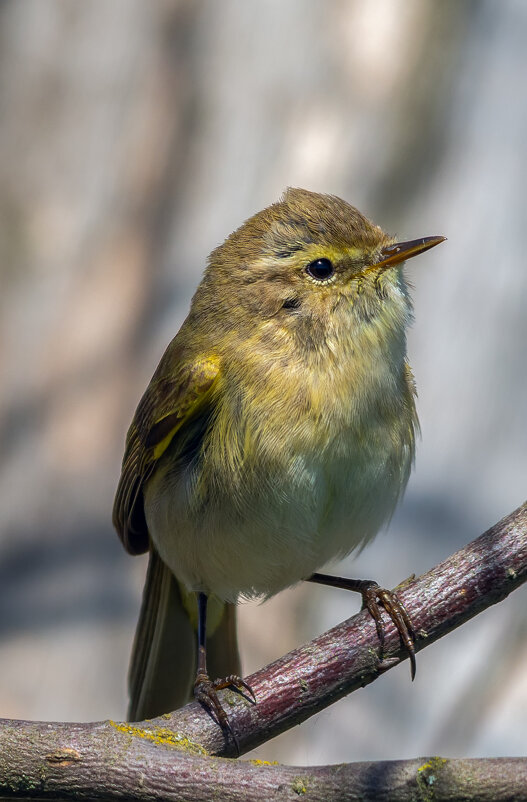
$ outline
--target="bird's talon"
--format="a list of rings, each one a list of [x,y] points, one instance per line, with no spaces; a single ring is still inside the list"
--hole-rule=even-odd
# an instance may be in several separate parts
[[[403,604],[400,600],[396,592],[386,590],[373,581],[365,583],[360,591],[363,598],[363,608],[367,609],[374,620],[380,644],[381,670],[385,670],[387,666],[383,656],[385,640],[384,633],[384,628],[379,605],[382,605],[390,617],[397,630],[409,657],[411,670],[411,680],[415,678],[416,669],[415,648],[415,638],[410,618]]]
[[[238,675],[230,675],[222,679],[214,680],[212,684],[216,690],[226,689],[224,688],[232,687],[241,692],[244,691],[248,694],[252,703],[256,705],[256,697],[254,692],[250,685]]]
[[[197,675],[194,687],[194,695],[197,701],[210,713],[214,714],[222,730],[228,735],[230,735],[237,745],[237,741],[227,715],[222,706],[217,694],[217,690],[224,686],[217,685],[218,681],[211,681],[209,677],[205,674],[201,673]]]
[[[250,700],[253,704],[256,704],[256,696],[252,688],[249,684],[242,680],[240,684],[240,687],[244,689],[246,692]]]
[[[249,696],[251,703],[256,704],[256,697],[250,685],[237,675],[230,675],[224,678],[212,680],[204,672],[199,672],[196,677],[194,688],[194,695],[197,701],[210,713],[214,714],[225,735],[232,738],[239,757],[240,753],[239,743],[228,717],[220,702],[217,691],[225,689],[229,687],[233,687],[240,691],[244,690]]]

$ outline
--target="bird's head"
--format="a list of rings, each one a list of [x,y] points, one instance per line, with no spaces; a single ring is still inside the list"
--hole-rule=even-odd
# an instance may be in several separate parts
[[[411,316],[411,304],[402,270],[404,261],[440,243],[445,238],[438,236],[398,243],[348,203],[336,196],[320,194],[290,187],[279,201],[250,218],[211,254],[203,285],[207,301],[233,329],[241,322],[257,327],[259,321],[266,320],[271,328],[306,342],[316,343],[343,330],[348,338],[364,333],[369,324],[403,331]]]

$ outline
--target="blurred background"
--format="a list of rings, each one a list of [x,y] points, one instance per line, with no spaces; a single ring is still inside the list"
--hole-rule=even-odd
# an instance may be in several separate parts
[[[91,0],[90,4],[52,0],[2,0],[0,14],[0,714],[5,717],[80,720],[125,717],[126,673],[146,562],[126,556],[111,526],[111,506],[120,468],[125,433],[137,403],[165,347],[182,322],[210,250],[247,217],[278,198],[287,184],[339,194],[401,240],[442,233],[449,241],[408,266],[417,312],[408,347],[418,386],[422,439],[407,494],[389,529],[356,559],[349,559],[337,570],[355,577],[373,577],[387,587],[435,565],[520,504],[527,496],[527,339],[525,242],[527,6],[522,0],[333,0]],[[411,685],[407,663],[258,751],[260,757],[300,764],[440,754],[458,756],[525,754],[527,741],[527,596],[524,589],[418,656],[417,680]],[[356,594],[302,585],[263,605],[245,604],[239,613],[244,670],[252,671],[357,611]]]

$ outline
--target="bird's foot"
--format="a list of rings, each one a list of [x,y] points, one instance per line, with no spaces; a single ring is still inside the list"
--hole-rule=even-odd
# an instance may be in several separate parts
[[[396,628],[409,656],[411,668],[411,678],[414,679],[416,671],[415,648],[415,638],[411,621],[405,608],[395,591],[390,591],[380,587],[377,582],[370,580],[357,580],[333,576],[319,573],[314,573],[308,581],[329,586],[361,593],[362,599],[362,609],[367,609],[374,620],[380,644],[380,650],[381,668],[387,668],[390,664],[383,659],[385,632],[381,611],[381,606],[386,610]]]
[[[405,608],[395,591],[391,591],[381,588],[374,580],[361,580],[356,583],[362,586],[353,588],[360,592],[363,600],[362,608],[367,609],[374,620],[379,638],[381,651],[381,661],[383,656],[385,637],[385,630],[380,608],[381,604],[388,614],[397,630],[409,656],[412,681],[415,677],[416,670],[415,647],[415,639],[411,621]]]
[[[243,694],[244,691],[252,703],[256,704],[256,698],[251,686],[238,675],[232,674],[224,678],[220,679],[211,680],[207,673],[202,672],[198,672],[194,685],[194,695],[197,701],[201,703],[209,713],[213,713],[222,729],[226,734],[231,736],[236,746],[239,755],[240,752],[238,741],[235,735],[226,712],[223,708],[218,696],[217,691],[232,687],[236,689]]]

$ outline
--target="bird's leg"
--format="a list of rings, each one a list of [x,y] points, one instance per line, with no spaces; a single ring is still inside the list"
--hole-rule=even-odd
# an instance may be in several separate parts
[[[318,573],[314,573],[307,581],[357,592],[362,596],[362,609],[367,609],[374,619],[380,643],[382,661],[384,646],[384,625],[381,614],[380,605],[386,610],[397,630],[409,656],[411,667],[411,678],[414,679],[416,670],[415,649],[415,640],[411,621],[404,606],[394,591],[389,591],[380,587],[377,582],[370,580],[357,580],[344,578]]]
[[[231,735],[239,751],[238,744],[230,723],[217,695],[217,691],[229,687],[233,687],[241,691],[245,691],[252,697],[250,701],[257,702],[251,687],[238,675],[233,674],[221,679],[211,680],[207,672],[206,651],[206,620],[208,596],[200,591],[198,595],[198,661],[196,677],[194,685],[194,696],[208,711],[214,713],[220,725],[225,732]]]

